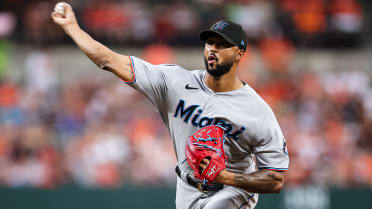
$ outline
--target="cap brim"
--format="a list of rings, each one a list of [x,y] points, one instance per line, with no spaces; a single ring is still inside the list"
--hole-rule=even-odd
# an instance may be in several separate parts
[[[216,31],[207,30],[200,32],[200,39],[203,41],[207,41],[208,38],[212,36],[216,36],[217,35],[221,37],[230,43],[236,46],[239,45],[233,41],[227,36],[221,33]]]

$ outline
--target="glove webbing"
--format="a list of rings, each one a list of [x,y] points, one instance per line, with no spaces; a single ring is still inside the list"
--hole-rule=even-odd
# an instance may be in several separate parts
[[[212,150],[217,152],[220,157],[221,157],[221,153],[222,155],[221,150],[221,149],[214,148],[210,146],[202,144],[196,143],[197,142],[193,143],[192,144],[197,146],[201,148],[204,148]]]
[[[215,141],[219,139],[210,136],[209,134],[211,131],[210,129],[207,134],[208,138],[198,137],[193,137],[196,138],[197,141],[202,141],[204,142],[211,141],[215,143],[213,144],[217,144],[217,141]]]

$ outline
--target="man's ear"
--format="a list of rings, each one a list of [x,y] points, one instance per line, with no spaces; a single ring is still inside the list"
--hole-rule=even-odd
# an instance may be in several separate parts
[[[242,58],[244,54],[244,50],[239,49],[237,53],[235,59],[237,60],[235,61],[240,61]]]

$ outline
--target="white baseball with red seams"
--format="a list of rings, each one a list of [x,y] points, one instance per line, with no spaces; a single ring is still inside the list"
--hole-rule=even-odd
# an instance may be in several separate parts
[[[64,6],[66,3],[62,2],[60,2],[56,4],[54,8],[54,12],[56,12],[61,15],[64,16],[66,15],[66,12]]]

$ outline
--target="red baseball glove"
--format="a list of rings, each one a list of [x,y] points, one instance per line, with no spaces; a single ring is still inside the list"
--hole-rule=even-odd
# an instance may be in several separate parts
[[[226,168],[225,162],[226,160],[226,156],[224,152],[223,146],[224,138],[223,140],[224,133],[224,129],[219,126],[214,125],[210,126],[207,126],[200,129],[190,136],[186,144],[186,155],[187,161],[190,166],[194,171],[194,175],[196,179],[202,180],[206,180],[210,183],[213,182],[218,175],[222,170]],[[204,158],[208,158],[210,161],[207,167],[201,172],[199,166],[201,162]]]

